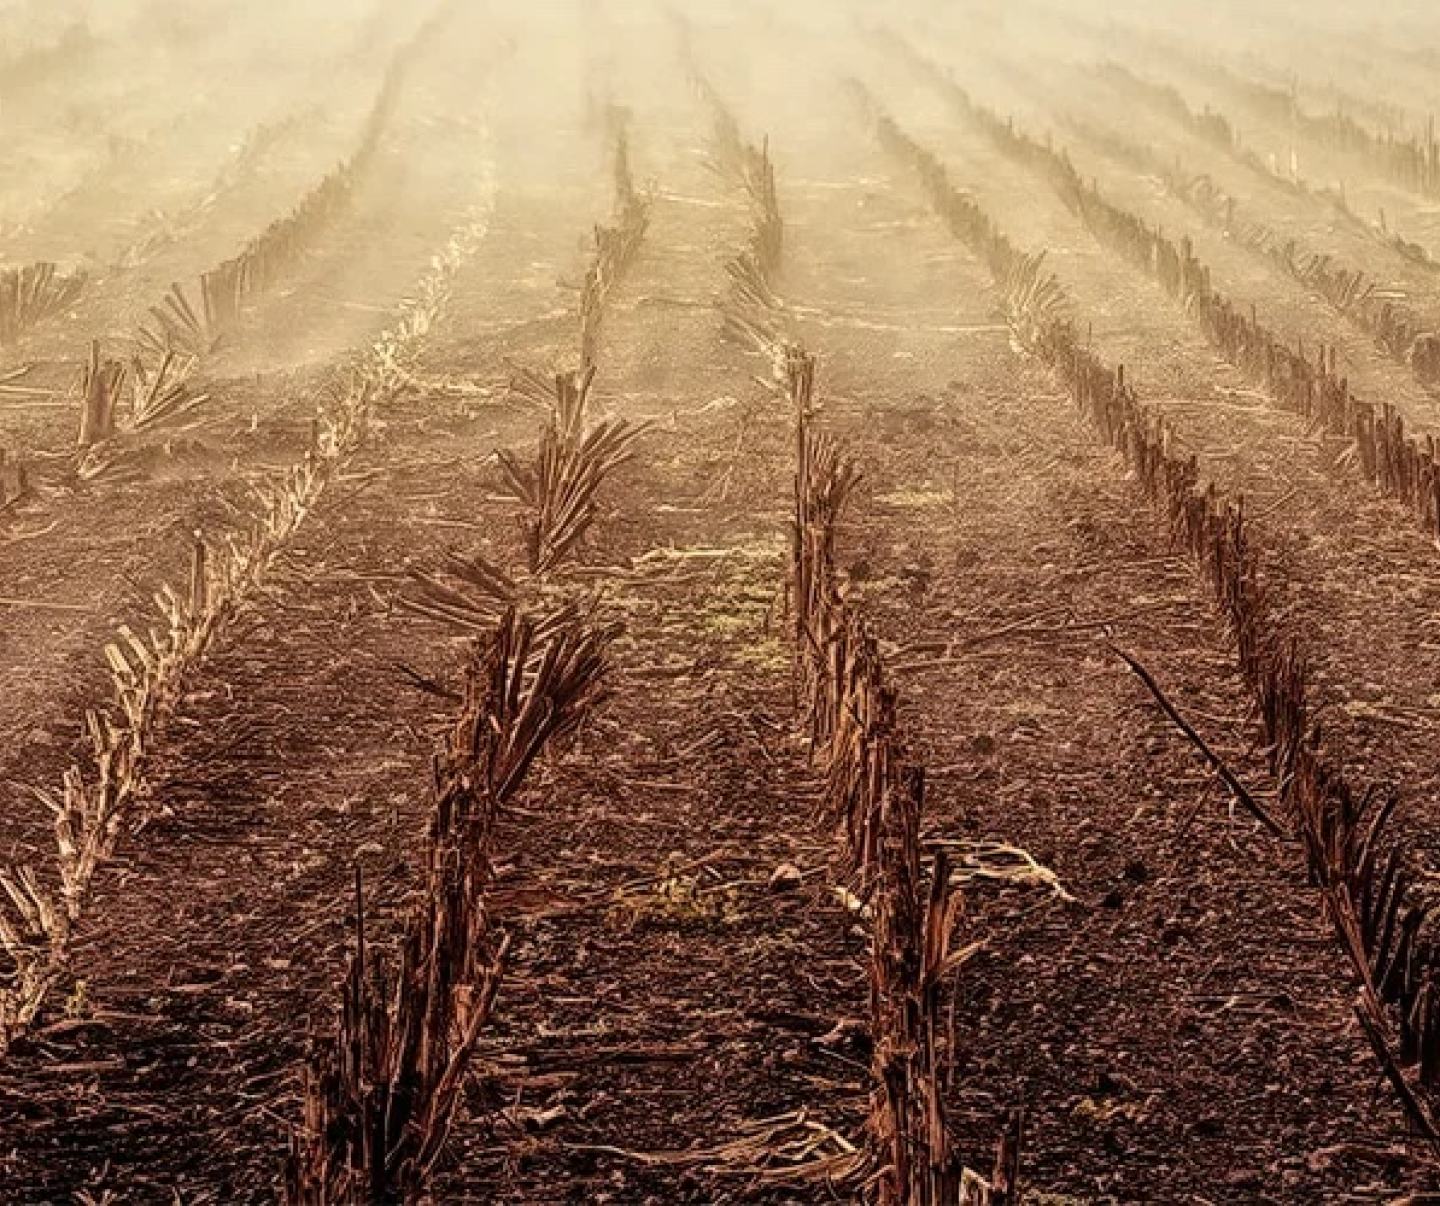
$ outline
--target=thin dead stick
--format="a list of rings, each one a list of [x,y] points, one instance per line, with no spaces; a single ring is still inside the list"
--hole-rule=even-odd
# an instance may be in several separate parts
[[[1182,716],[1166,696],[1149,672],[1131,655],[1112,643],[1107,642],[1112,651],[1125,662],[1140,679],[1169,718],[1196,747],[1241,804],[1275,836],[1284,837],[1286,832],[1253,797],[1228,766]]]
[[[0,606],[4,606],[46,610],[60,610],[87,613],[91,613],[94,609],[88,605],[72,604],[43,600],[6,597],[0,597]]]
[[[951,651],[956,649],[969,650],[1016,633],[1036,631],[1032,627],[1036,622],[1058,614],[1072,614],[1068,605],[1060,605],[1043,609],[996,629],[967,638],[957,644],[951,640],[940,647],[945,651],[945,656],[899,664],[893,668],[895,673],[902,673],[963,663],[965,659],[953,655]],[[922,646],[916,646],[912,651],[919,652]]]
[[[984,645],[1006,638],[1021,638],[1030,639],[1068,636],[1109,629],[1124,621],[1163,610],[1173,605],[1167,601],[1152,606],[1094,620],[1044,627],[1033,626],[1033,622],[1059,612],[1071,613],[1068,607],[1049,608],[1001,628],[966,639],[958,643],[950,642],[940,647],[946,651],[943,657],[899,663],[892,668],[895,673],[909,673],[966,664],[970,659],[968,653]],[[910,651],[919,652],[927,646],[914,646]],[[955,649],[967,651],[961,654],[950,653]]]
[[[436,680],[423,674],[402,662],[396,661],[392,665],[412,687],[423,692],[450,701],[457,701],[463,698],[461,693],[447,687]]]
[[[1013,633],[1028,629],[1037,621],[1058,613],[1067,613],[1071,610],[1066,604],[1045,609],[1001,627],[966,639],[962,643],[962,648],[973,648],[987,642],[1000,639]]]

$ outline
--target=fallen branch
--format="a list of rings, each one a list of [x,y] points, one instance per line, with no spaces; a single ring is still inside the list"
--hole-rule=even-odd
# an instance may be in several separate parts
[[[1276,837],[1287,837],[1286,831],[1255,799],[1226,763],[1184,718],[1168,698],[1153,677],[1140,662],[1127,652],[1110,642],[1109,648],[1127,664],[1149,691],[1159,706],[1185,737],[1195,746],[1238,801]]]

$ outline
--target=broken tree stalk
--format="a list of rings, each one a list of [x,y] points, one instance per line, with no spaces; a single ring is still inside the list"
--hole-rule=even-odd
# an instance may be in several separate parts
[[[1111,650],[1126,663],[1146,687],[1160,707],[1186,738],[1191,741],[1238,801],[1276,837],[1288,837],[1286,831],[1256,800],[1227,764],[1183,717],[1148,671],[1136,658],[1112,643],[1108,643]]]

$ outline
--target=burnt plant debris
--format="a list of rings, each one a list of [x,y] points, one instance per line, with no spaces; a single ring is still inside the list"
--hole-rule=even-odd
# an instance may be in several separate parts
[[[0,180],[0,649],[8,806],[0,875],[0,1133],[6,1200],[350,1204],[451,1201],[1012,1206],[1019,1202],[1424,1198],[1440,1170],[1440,981],[1433,806],[1440,474],[1426,404],[1439,389],[1432,133],[1418,111],[1431,16],[1363,21],[1332,0],[1286,24],[1255,8],[1255,38],[1226,46],[1223,14],[1161,36],[1166,4],[1101,15],[1050,0],[886,12],[883,27],[824,6],[358,4],[196,5],[140,0],[76,26],[41,4],[0,15],[0,92],[10,173]]]
[[[1429,914],[1429,906],[1405,902],[1411,867],[1403,848],[1385,840],[1396,797],[1383,783],[1355,786],[1325,744],[1312,704],[1304,642],[1273,612],[1242,505],[1201,481],[1197,461],[1126,382],[1123,368],[1111,368],[1082,343],[1072,318],[1054,316],[1053,289],[1045,294],[1050,320],[1018,324],[1015,330],[1032,353],[1051,368],[1105,439],[1122,451],[1148,494],[1168,521],[1176,543],[1189,550],[1209,585],[1234,642],[1239,669],[1251,688],[1267,755],[1295,836],[1302,843],[1326,910],[1360,986],[1354,1008],[1387,1076],[1420,1135],[1435,1141],[1438,1076],[1432,1052],[1436,1025],[1429,986],[1440,967],[1440,954],[1415,939]],[[935,156],[908,137],[861,88],[856,91],[882,142],[895,155],[913,166],[933,206],[955,234],[989,265],[999,287],[1014,286],[1013,265],[1034,258],[1015,247],[973,200],[957,190]],[[1147,240],[1160,238],[1125,224]]]

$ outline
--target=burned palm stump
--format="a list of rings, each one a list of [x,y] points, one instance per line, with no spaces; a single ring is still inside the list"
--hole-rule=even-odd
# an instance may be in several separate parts
[[[101,361],[99,344],[97,340],[91,344],[90,356],[83,370],[80,386],[81,410],[78,443],[81,449],[87,449],[112,437],[116,430],[116,411],[126,373],[123,363],[113,360]]]
[[[152,370],[137,355],[129,365],[114,359],[102,360],[98,341],[93,343],[79,383],[80,414],[75,471],[79,480],[92,480],[114,468],[124,455],[127,440],[180,423],[210,399],[208,394],[194,391],[188,383],[199,362],[193,357],[183,359],[174,351],[166,351]]]
[[[435,766],[424,892],[405,924],[398,963],[393,969],[370,951],[358,889],[356,943],[341,989],[341,1008],[335,1036],[321,1040],[306,1067],[303,1123],[293,1134],[285,1174],[285,1201],[293,1206],[356,1206],[414,1200],[423,1193],[444,1150],[475,1048],[499,992],[506,941],[494,932],[486,908],[496,820],[543,750],[568,736],[603,699],[608,665],[605,647],[613,633],[588,628],[573,609],[535,619],[511,609],[492,633],[472,648],[462,708]]]

